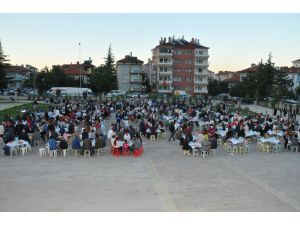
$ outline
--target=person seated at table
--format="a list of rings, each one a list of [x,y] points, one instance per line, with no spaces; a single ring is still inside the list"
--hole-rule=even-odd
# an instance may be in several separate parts
[[[50,136],[48,141],[49,147],[49,149],[50,151],[57,150],[57,143],[55,138],[56,137]]]
[[[116,137],[113,142],[112,147],[115,149],[119,149],[120,152],[122,152],[122,146],[119,146],[119,141],[120,141],[118,137]]]
[[[147,139],[149,139],[151,135],[151,130],[149,126],[146,130],[146,135]]]
[[[84,129],[82,133],[82,138],[83,142],[84,140],[89,138],[89,133],[88,135],[87,129]]]
[[[110,145],[113,146],[117,136],[115,135],[114,134],[110,140]]]
[[[82,148],[81,145],[80,141],[81,143],[81,141],[78,133],[76,133],[74,139],[72,141],[72,149],[80,150]]]
[[[98,134],[96,134],[95,143],[95,149],[99,149],[102,148],[102,143],[103,139],[100,139],[100,135]]]
[[[82,155],[84,152],[84,150],[88,150],[90,151],[90,155],[94,155],[94,149],[92,147],[92,140],[90,138],[86,138],[88,139],[83,140],[83,148]]]
[[[190,153],[188,153],[190,156],[192,149],[189,144],[190,141],[187,135],[186,136],[183,140],[182,145],[182,149],[183,151],[187,151]]]
[[[22,140],[24,140],[28,142],[29,143],[30,143],[30,139],[28,135],[25,131],[24,128],[19,136],[19,139]]]
[[[242,124],[236,128],[238,138],[239,137],[243,137],[244,139],[245,135],[245,131],[243,125]]]
[[[128,143],[131,139],[131,137],[128,131],[129,130],[125,130],[124,138],[124,142],[126,140]]]
[[[5,145],[3,138],[3,134],[1,134],[0,137],[0,151],[2,151],[4,149]]]
[[[156,140],[157,138],[157,131],[156,133],[157,127],[153,125],[150,129],[151,131],[151,135],[154,135],[155,137]]]
[[[234,132],[231,127],[230,125],[228,128],[228,130],[225,136],[225,140],[227,140],[233,137],[234,136]]]
[[[212,136],[210,139],[210,145],[211,149],[217,149],[217,141],[216,136]]]
[[[129,151],[130,149],[129,145],[127,141],[128,140],[124,140],[122,148],[122,151],[127,151],[125,150]]]
[[[132,150],[138,149],[142,147],[142,140],[139,134],[137,132],[136,134],[136,138],[135,138],[132,146]]]
[[[296,134],[295,133],[291,139],[291,149],[293,146],[297,147],[297,150],[299,148],[298,135]]]

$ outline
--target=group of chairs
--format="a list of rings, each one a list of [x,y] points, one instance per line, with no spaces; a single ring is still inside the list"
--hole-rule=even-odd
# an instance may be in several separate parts
[[[192,148],[192,156],[199,156],[203,158],[205,158],[211,156],[215,156],[216,152],[216,149],[214,149],[209,146],[205,146],[205,147],[196,148]],[[190,151],[188,150],[182,150],[184,151],[184,155],[191,155]]]
[[[15,153],[16,157],[19,153],[20,156],[25,156],[29,153],[27,152],[31,152],[31,146],[21,145],[17,145],[14,149],[10,149],[10,156],[13,156]]]
[[[166,132],[159,132],[161,133],[157,133],[156,137],[155,135],[150,135],[150,140],[152,141],[166,139]],[[140,131],[140,136],[143,137],[144,137],[143,133],[141,132]]]
[[[40,157],[50,156],[51,158],[55,158],[58,156],[58,152],[60,152],[62,157],[66,157],[68,155],[72,155],[76,157],[79,156],[81,156],[81,154],[80,154],[82,150],[80,149],[74,149],[70,148],[66,149],[60,149],[50,150],[48,145],[44,146],[46,147],[40,147],[39,149],[39,153]],[[98,148],[100,149],[95,149],[95,155],[99,156],[104,155],[106,151],[105,148]],[[90,157],[91,155],[91,151],[89,150],[83,150],[83,157]]]
[[[234,145],[230,142],[229,141],[225,141],[223,144],[223,148],[227,153],[240,154],[244,154],[249,153],[250,148],[249,144],[252,142],[248,141],[247,141],[241,144]],[[249,140],[248,138],[247,140]]]
[[[130,149],[122,149],[122,150],[119,148],[114,148],[112,145],[111,150],[111,154],[114,156],[130,156],[131,154],[131,153]],[[143,153],[143,147],[139,147],[141,148],[136,149],[132,152],[132,156],[134,157],[138,157],[142,155]]]

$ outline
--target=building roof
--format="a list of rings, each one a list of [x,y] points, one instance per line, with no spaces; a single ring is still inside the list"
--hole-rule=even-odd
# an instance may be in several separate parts
[[[71,67],[72,68],[67,68],[63,69],[64,74],[69,75],[78,76],[76,75],[80,76],[80,72],[79,68],[75,68]],[[85,71],[81,70],[81,75],[84,76],[88,75]]]
[[[280,69],[283,71],[287,73],[300,73],[300,67],[281,67]]]
[[[293,61],[293,63],[300,62],[300,59]]]
[[[230,75],[234,75],[235,73],[236,72],[228,71],[219,71],[219,72],[214,75],[217,76],[221,76]]]
[[[134,57],[130,55],[126,55],[125,58],[117,61],[117,64],[143,64],[143,61],[138,59],[137,57]]]
[[[245,73],[256,72],[256,71],[258,67],[258,65],[250,65],[252,66],[248,68],[237,72],[241,73]]]
[[[241,76],[237,75],[230,78],[222,80],[224,81],[222,82],[240,82],[240,77]]]
[[[196,48],[205,49],[209,49],[209,47],[204,46],[199,43],[199,39],[196,39],[192,38],[192,40],[190,42],[184,39],[184,37],[175,39],[174,35],[173,37],[165,38],[161,38],[159,45],[157,45],[154,49],[158,47],[178,47],[187,47]]]

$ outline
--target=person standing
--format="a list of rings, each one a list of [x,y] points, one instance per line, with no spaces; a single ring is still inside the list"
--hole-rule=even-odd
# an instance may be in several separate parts
[[[169,143],[173,137],[173,141],[175,141],[175,136],[174,138],[175,133],[175,129],[174,122],[175,121],[171,122],[170,127],[169,125],[169,130],[171,134],[170,133]]]

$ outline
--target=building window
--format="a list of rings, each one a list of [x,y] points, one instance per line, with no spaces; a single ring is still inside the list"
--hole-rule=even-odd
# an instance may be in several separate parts
[[[186,62],[186,64],[193,64],[193,60],[191,59],[187,59]]]
[[[187,52],[187,55],[192,55],[194,53],[192,52],[194,51],[190,50],[185,51]]]
[[[204,71],[200,68],[198,68],[198,73],[202,73]]]
[[[162,48],[162,50],[161,48],[159,52],[165,54],[171,54],[172,53],[171,49],[166,49]]]

